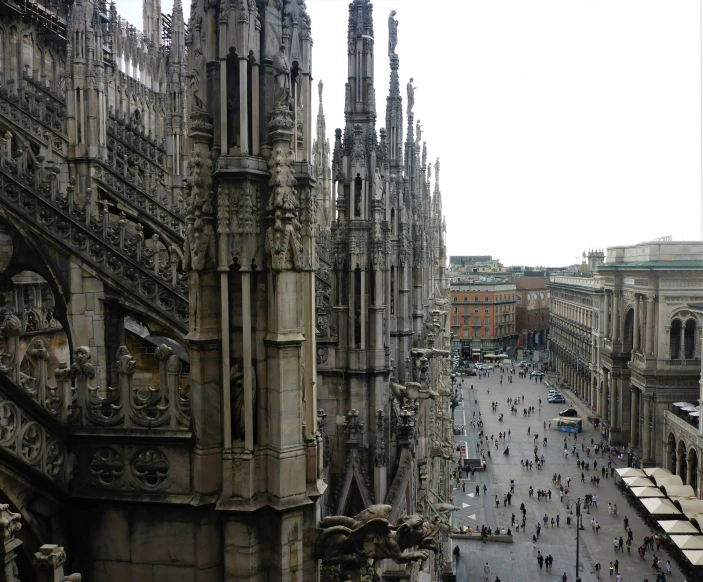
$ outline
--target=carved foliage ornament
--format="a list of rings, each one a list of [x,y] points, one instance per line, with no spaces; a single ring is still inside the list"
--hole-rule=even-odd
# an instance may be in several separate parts
[[[189,164],[189,177],[186,184],[187,227],[183,261],[185,270],[200,271],[214,262],[216,257],[215,248],[215,236],[213,224],[212,189],[212,160],[203,158],[197,150]]]
[[[90,483],[96,487],[103,489],[120,489],[126,487],[128,478],[131,489],[153,491],[161,491],[169,488],[171,483],[169,477],[170,464],[165,453],[159,449],[151,447],[138,450],[132,455],[128,466],[123,454],[115,448],[106,446],[94,449],[90,454],[88,465],[88,478]]]

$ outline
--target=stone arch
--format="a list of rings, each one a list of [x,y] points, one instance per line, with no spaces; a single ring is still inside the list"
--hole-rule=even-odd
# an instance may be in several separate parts
[[[669,432],[666,443],[666,456],[664,460],[665,464],[664,468],[668,469],[674,474],[676,470],[676,438],[673,432]]]
[[[677,453],[677,465],[678,471],[677,473],[681,478],[684,484],[687,483],[687,473],[686,462],[687,446],[684,440],[680,439],[678,442],[676,451]]]
[[[670,331],[669,347],[670,349],[670,359],[680,359],[682,351],[681,340],[681,330],[683,325],[681,319],[675,317],[671,322]]]

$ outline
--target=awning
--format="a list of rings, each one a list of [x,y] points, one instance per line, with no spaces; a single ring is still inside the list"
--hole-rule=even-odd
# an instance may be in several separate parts
[[[680,515],[681,513],[673,504],[672,502],[667,499],[647,498],[640,501],[647,511],[652,515]]]
[[[668,470],[660,467],[654,467],[652,468],[648,468],[644,469],[645,474],[650,477],[656,475],[672,475],[671,471]]]
[[[674,499],[675,498],[696,498],[695,492],[691,486],[687,485],[662,485],[661,489],[667,497]]]
[[[682,479],[677,475],[667,474],[669,475],[655,475],[651,477],[656,483],[657,487],[661,487],[663,485],[683,485]]]
[[[676,546],[683,550],[703,550],[703,535],[674,535],[670,538]]]
[[[698,407],[692,406],[691,405],[687,406],[681,407],[682,410],[689,413],[696,412],[699,410]]]
[[[666,497],[664,493],[657,488],[652,486],[653,487],[635,487],[631,488],[632,493],[638,498],[662,498]]]
[[[687,516],[699,515],[699,516],[703,514],[703,500],[696,499],[682,498],[676,498],[670,500],[674,503],[676,507],[679,507],[683,513]]]
[[[502,358],[507,358],[509,357],[508,354],[502,353],[500,354],[499,354],[495,357]]]
[[[645,477],[646,475],[644,471],[640,469],[637,469],[629,467],[624,468],[616,469],[616,473],[622,478],[631,477]]]
[[[703,566],[703,551],[699,550],[684,550],[683,552],[684,556],[688,559],[691,564],[695,566]]]
[[[696,417],[700,417],[700,411],[694,411],[696,412],[691,412],[690,411],[689,416]]]
[[[664,520],[662,521],[658,521],[659,526],[667,533],[671,535],[678,534],[698,534],[700,533],[693,524],[688,521],[676,520]]]
[[[627,485],[629,487],[653,487],[654,483],[649,479],[645,477],[630,477],[622,479]]]
[[[673,404],[673,406],[680,407],[687,406],[691,406],[691,404],[687,402],[683,402],[677,402]]]

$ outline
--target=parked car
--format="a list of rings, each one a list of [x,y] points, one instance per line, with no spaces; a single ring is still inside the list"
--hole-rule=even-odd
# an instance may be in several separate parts
[[[563,396],[559,395],[560,396],[556,396],[548,398],[548,403],[564,404],[565,403],[565,399]]]
[[[543,371],[537,370],[533,370],[530,374],[531,377],[538,376],[545,376],[545,374]]]
[[[570,408],[564,410],[559,413],[560,416],[567,417],[578,417],[578,412],[574,409]]]

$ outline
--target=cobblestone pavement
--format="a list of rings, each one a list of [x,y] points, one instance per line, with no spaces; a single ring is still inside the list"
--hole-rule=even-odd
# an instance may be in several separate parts
[[[500,441],[498,450],[492,446],[487,471],[475,473],[475,478],[462,479],[465,489],[455,488],[453,502],[463,508],[454,514],[453,523],[458,526],[510,528],[511,514],[519,516],[521,503],[525,503],[527,514],[525,532],[513,533],[513,544],[458,540],[460,555],[457,571],[457,581],[483,580],[483,566],[487,560],[491,569],[490,582],[499,575],[501,582],[515,582],[526,579],[558,581],[565,571],[569,582],[575,582],[576,540],[575,514],[569,527],[567,523],[568,501],[592,492],[598,496],[598,508],[591,508],[591,516],[584,513],[580,541],[579,574],[583,582],[597,581],[595,563],[602,565],[601,578],[611,580],[608,571],[609,562],[617,559],[624,582],[641,582],[646,579],[656,580],[650,569],[652,553],[648,552],[645,562],[638,560],[636,550],[644,537],[655,533],[642,520],[615,486],[613,478],[601,479],[599,487],[591,487],[589,480],[595,473],[591,465],[595,457],[598,462],[597,476],[601,476],[601,465],[607,464],[608,456],[590,454],[591,470],[584,471],[585,483],[581,483],[581,473],[571,452],[574,441],[582,459],[588,458],[581,451],[582,437],[589,446],[592,437],[598,443],[601,435],[586,420],[589,412],[584,404],[568,391],[564,393],[566,404],[548,404],[546,400],[548,388],[545,383],[514,376],[512,384],[507,382],[506,373],[500,386],[500,373],[497,369],[489,378],[459,377],[465,402],[455,410],[455,424],[466,424],[466,435],[455,436],[456,443],[466,445],[469,458],[476,457],[479,429],[469,427],[474,411],[484,419],[484,435],[491,436],[510,429],[512,435],[505,441],[510,447],[510,456],[503,455],[505,444]],[[567,407],[576,407],[584,421],[584,432],[576,439],[556,430],[556,422],[545,431],[543,423],[554,419]],[[613,537],[625,536],[623,517],[628,517],[634,536],[632,554],[613,552]],[[534,434],[538,434],[538,454],[545,457],[544,470],[522,470],[520,459],[534,459]],[[563,484],[571,476],[570,492],[562,504],[552,481],[553,473],[561,474]],[[554,557],[553,571],[540,570],[536,560],[537,552]],[[507,398],[525,397],[525,404],[520,404],[517,416],[511,415]],[[541,519],[546,512],[549,519],[560,515],[560,527],[545,529]],[[515,492],[510,506],[504,506],[503,497],[510,489],[510,478],[515,480]],[[537,500],[537,489],[552,490],[552,500],[545,502]],[[535,550],[531,542],[538,521],[543,528]],[[685,580],[672,558],[672,580]],[[619,513],[616,518],[608,515],[608,502],[618,504]],[[598,534],[591,532],[590,521],[592,516],[599,521],[601,528]],[[535,414],[523,418],[522,409],[528,406],[535,406]],[[563,458],[564,437],[568,438],[568,459]],[[669,558],[663,549],[656,554],[663,563]],[[491,413],[491,401],[498,402],[498,413]],[[528,492],[530,485],[535,489],[534,497],[530,498]],[[547,448],[541,444],[544,435],[548,438]],[[615,468],[625,466],[613,458]],[[479,485],[480,496],[476,496],[475,486]],[[505,420],[497,421],[502,411]],[[498,494],[499,506],[494,503]],[[538,402],[542,397],[541,412]],[[485,483],[487,494],[482,491]]]

